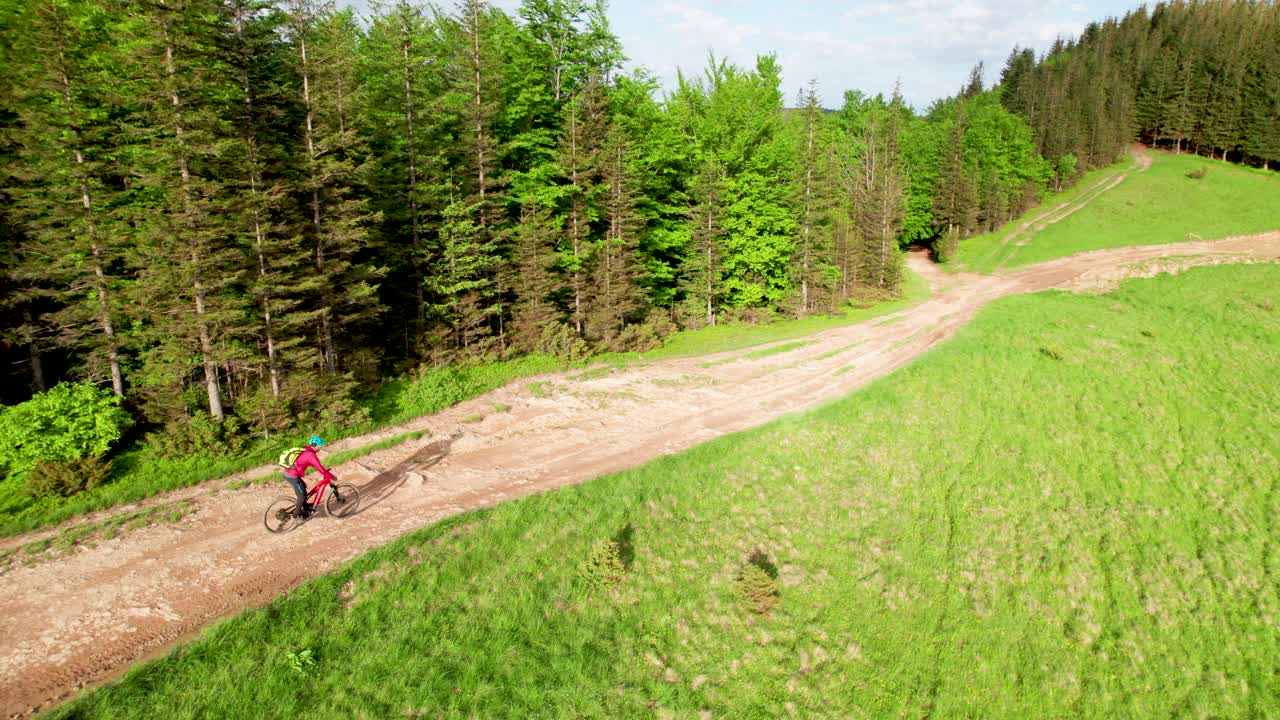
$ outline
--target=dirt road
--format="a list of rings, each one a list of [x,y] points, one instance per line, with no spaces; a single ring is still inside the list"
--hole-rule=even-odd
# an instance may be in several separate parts
[[[361,513],[340,523],[321,516],[291,534],[270,536],[261,525],[261,510],[285,489],[283,484],[207,494],[225,480],[174,492],[152,502],[190,498],[195,511],[177,524],[156,525],[39,563],[11,567],[0,583],[0,717],[24,715],[66,698],[77,689],[115,677],[131,664],[218,618],[261,603],[351,557],[446,516],[597,477],[837,398],[905,364],[959,329],[985,303],[1003,296],[1052,288],[1097,289],[1125,276],[1206,263],[1276,261],[1280,256],[1280,231],[1247,238],[1110,250],[1075,256],[995,276],[946,275],[918,254],[908,261],[933,287],[932,299],[894,315],[818,334],[802,347],[752,360],[745,351],[695,359],[658,362],[595,376],[570,373],[542,377],[534,390],[525,379],[449,410],[346,443],[353,445],[411,430],[430,430],[431,436],[377,452],[334,469],[340,477],[363,488]],[[10,548],[40,535],[5,540]],[[1174,255],[1178,261],[1147,262]]]

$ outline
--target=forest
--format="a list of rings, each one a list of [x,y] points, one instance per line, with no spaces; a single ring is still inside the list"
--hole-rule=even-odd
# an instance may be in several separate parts
[[[666,93],[644,69],[624,70],[627,55],[609,24],[604,0],[525,0],[513,15],[478,0],[442,7],[411,2],[375,3],[371,17],[319,0],[0,0],[0,331],[4,404],[47,402],[102,408],[100,423],[152,429],[178,452],[201,445],[181,438],[267,437],[309,426],[344,427],[368,421],[367,400],[382,382],[419,368],[543,353],[565,358],[652,348],[675,329],[817,314],[895,296],[902,276],[901,247],[923,243],[945,261],[963,238],[997,228],[1092,169],[1115,163],[1135,141],[1275,170],[1280,161],[1280,6],[1272,2],[1164,3],[1091,25],[1042,54],[1015,47],[992,87],[979,64],[956,94],[919,111],[891,95],[844,90],[836,103],[812,82],[795,98],[783,96],[783,68],[774,55],[743,68],[713,56]],[[50,456],[67,462],[108,447],[11,452],[0,464],[15,476]],[[29,422],[30,416],[6,409],[0,427]]]

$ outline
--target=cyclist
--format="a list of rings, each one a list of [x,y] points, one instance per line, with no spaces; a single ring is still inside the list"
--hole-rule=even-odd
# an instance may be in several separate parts
[[[284,477],[294,491],[297,498],[295,517],[306,518],[314,512],[314,506],[307,502],[307,488],[304,479],[305,474],[309,468],[313,468],[323,477],[332,482],[336,479],[323,465],[318,458],[317,449],[326,445],[325,441],[319,436],[311,436],[306,447],[298,449],[298,453],[289,466],[284,469]]]

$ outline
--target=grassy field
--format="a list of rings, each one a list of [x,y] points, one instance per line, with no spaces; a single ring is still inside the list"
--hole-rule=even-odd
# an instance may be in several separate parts
[[[1280,714],[1280,455],[1275,440],[1280,421],[1280,267],[1196,269],[1180,276],[1130,281],[1108,296],[1042,293],[1000,300],[922,360],[839,402],[584,485],[453,518],[373,552],[261,609],[217,625],[193,643],[51,713],[55,718],[198,717],[423,718],[1274,717]],[[617,565],[586,563],[601,547],[615,549]],[[749,603],[740,578],[755,578]]]
[[[929,291],[924,279],[907,270],[901,298],[864,308],[850,308],[844,314],[758,324],[732,324],[674,333],[661,348],[649,353],[626,353],[603,355],[584,363],[568,363],[540,354],[470,366],[448,366],[427,370],[415,378],[402,377],[386,382],[368,402],[371,422],[355,428],[314,430],[331,441],[431,414],[494,389],[519,378],[602,362],[615,367],[644,361],[729,351],[793,338],[895,312],[927,299]],[[309,431],[296,438],[284,437],[253,443],[245,452],[225,457],[150,458],[136,448],[125,452],[115,459],[115,472],[108,483],[69,498],[30,499],[18,481],[0,481],[0,536],[10,536],[61,522],[80,515],[144,499],[170,490],[186,487],[274,462],[283,447],[300,444]]]
[[[999,268],[1025,265],[1085,251],[1116,247],[1179,242],[1198,238],[1206,240],[1280,229],[1280,174],[1189,155],[1178,156],[1152,151],[1152,166],[1139,174],[1130,161],[1090,173],[1068,191],[1047,199],[1025,216],[1006,225],[999,231],[962,241],[954,267],[987,274]],[[1129,175],[1123,182],[1094,199],[1086,208],[1038,231],[1034,225],[1011,243],[1005,241],[1024,221],[1068,201],[1083,197],[1095,183],[1125,172]],[[1204,176],[1196,180],[1186,175],[1204,169]]]
[[[746,324],[728,324],[683,331],[672,336],[657,350],[642,355],[645,360],[651,360],[698,356],[747,348],[758,345],[795,339],[836,327],[854,324],[909,308],[928,298],[930,294],[927,282],[923,278],[909,270],[904,270],[901,298],[861,308],[848,308],[841,314],[803,318],[756,325]]]

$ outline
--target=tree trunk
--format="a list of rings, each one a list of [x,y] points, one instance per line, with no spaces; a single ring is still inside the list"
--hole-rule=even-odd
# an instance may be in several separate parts
[[[297,4],[296,9],[299,24],[298,36],[305,118],[305,140],[308,157],[309,175],[312,187],[311,192],[312,226],[316,236],[315,262],[318,274],[324,275],[324,251],[319,196],[318,173],[316,167],[317,158],[314,141],[313,108],[310,93],[310,79],[304,32],[301,3]],[[331,374],[336,373],[337,366],[330,313],[331,308],[326,304],[320,311],[322,330],[321,340],[326,369]]]
[[[814,116],[814,104],[811,100],[808,116],[808,136],[806,154],[806,167],[803,238],[801,281],[802,300],[801,305],[802,314],[807,314],[809,309],[809,275],[812,214],[812,181],[814,160],[813,158],[815,121]]]
[[[714,239],[712,234],[713,228],[713,212],[709,203],[707,213],[707,231],[705,243],[705,255],[706,303],[706,320],[709,327],[716,324],[713,309],[713,249]]]
[[[472,35],[472,59],[474,84],[475,130],[476,136],[478,186],[480,219],[479,224],[482,229],[487,226],[487,215],[485,206],[486,186],[485,159],[485,140],[483,122],[482,72],[480,48],[480,35],[479,18],[478,14],[473,17],[474,25]]]
[[[573,316],[576,334],[582,336],[583,326],[581,307],[580,237],[579,217],[580,213],[579,196],[581,189],[579,185],[577,148],[577,119],[575,110],[571,114],[570,127],[571,186],[575,192],[571,214],[571,238],[574,261],[574,268],[572,281],[574,292],[574,309]]]
[[[80,130],[75,128],[76,142],[74,146],[75,170],[80,188],[82,212],[85,219],[93,263],[94,279],[93,283],[99,307],[99,319],[106,341],[113,392],[118,396],[123,397],[123,381],[114,329],[111,317],[107,285],[101,257],[101,249],[98,243],[89,187],[84,175],[84,160],[80,144]],[[73,101],[70,81],[65,64],[65,56],[60,48],[59,58],[63,63],[61,74],[64,99],[69,109]],[[33,346],[33,373],[39,370],[41,385],[43,382],[43,372]]]
[[[213,345],[206,316],[204,288],[201,280],[200,251],[198,239],[192,236],[190,254],[193,273],[193,292],[197,321],[199,346],[201,355],[210,415],[218,421],[223,421],[224,415],[216,365],[213,360]],[[169,93],[175,114],[175,137],[178,147],[178,159],[182,189],[183,207],[187,222],[194,234],[194,213],[190,174],[186,155],[180,99],[177,88],[176,73],[173,60],[173,45],[169,35],[169,27],[166,19],[164,28],[166,72],[170,82]],[[165,6],[167,1],[161,0],[161,5]]]
[[[32,385],[35,391],[42,392],[47,389],[45,381],[41,356],[33,334],[28,340],[28,347],[32,378]],[[32,323],[33,319],[29,309],[24,308],[22,312],[24,324],[29,325]]]
[[[417,256],[420,246],[419,220],[416,187],[416,147],[414,137],[414,121],[412,88],[410,80],[409,47],[409,29],[406,24],[402,29],[402,37],[403,83],[405,98],[406,128],[408,148],[409,207],[411,216],[411,232],[413,261],[416,283],[415,303],[416,334],[415,344],[421,336],[425,319],[425,309],[422,285],[424,281]]]
[[[241,80],[246,114],[246,141],[249,165],[250,192],[255,239],[255,251],[258,260],[260,276],[264,281],[268,274],[265,252],[265,233],[263,229],[258,187],[261,181],[257,155],[256,133],[252,124],[254,110],[247,61],[246,61]],[[268,357],[268,373],[273,398],[278,399],[280,394],[280,372],[277,366],[270,299],[268,295],[264,293],[262,305],[265,339]],[[237,5],[235,16],[237,38],[243,43],[243,5]]]

